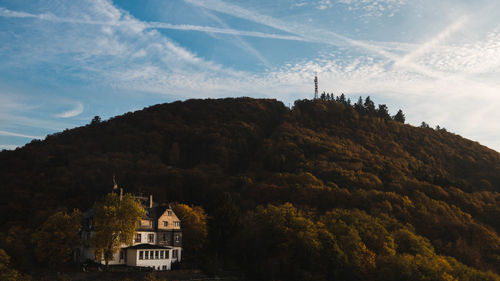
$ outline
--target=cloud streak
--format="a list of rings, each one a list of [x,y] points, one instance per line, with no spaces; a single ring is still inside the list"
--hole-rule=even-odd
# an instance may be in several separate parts
[[[83,112],[84,108],[83,104],[80,102],[78,102],[75,108],[72,109],[55,115],[55,117],[62,118],[68,118],[75,117],[79,115]]]
[[[40,136],[36,136],[30,135],[17,133],[6,131],[0,130],[0,136],[16,137],[32,139],[42,139],[44,138]]]
[[[500,62],[500,28],[494,29],[485,36],[481,33],[468,37],[462,35],[477,19],[476,15],[456,17],[465,13],[456,12],[453,17],[440,20],[438,26],[446,26],[441,30],[426,31],[424,36],[403,40],[397,36],[384,38],[386,42],[346,31],[335,25],[328,26],[308,21],[310,11],[318,12],[314,3],[304,5],[299,9],[311,9],[306,13],[296,17],[258,7],[253,10],[218,0],[184,0],[194,13],[214,15],[202,20],[175,21],[174,17],[168,19],[174,23],[140,20],[108,1],[95,1],[90,5],[68,4],[71,12],[51,10],[54,14],[41,14],[11,11],[0,7],[0,17],[15,19],[25,18],[26,26],[32,27],[37,39],[23,38],[13,44],[14,56],[26,57],[25,61],[16,61],[21,68],[31,64],[45,66],[58,75],[65,75],[62,80],[77,80],[94,86],[101,91],[100,87],[109,87],[117,91],[140,93],[145,98],[156,94],[167,99],[173,97],[177,99],[237,96],[268,97],[277,98],[288,104],[298,98],[311,98],[313,73],[318,70],[320,78],[320,89],[337,95],[343,92],[355,100],[360,95],[371,95],[376,102],[387,103],[393,111],[402,107],[412,124],[419,125],[421,121],[442,126],[466,136],[484,136],[488,145],[500,149],[500,142],[490,135],[500,129],[498,125],[483,120],[500,120],[495,108],[484,104],[499,104],[497,90],[500,86],[497,80]],[[181,39],[177,42],[160,29],[209,33],[214,43],[210,48],[239,52],[236,58],[258,58],[260,71],[241,71],[236,63],[228,63],[219,57]],[[288,47],[319,49],[314,55],[294,58],[264,69],[266,59],[278,54],[263,47],[261,38],[267,39],[271,47],[276,42],[278,51]],[[331,0],[330,5],[350,6],[364,17],[374,6],[376,1],[354,0]],[[91,103],[82,96],[80,105],[64,112],[50,112],[49,117],[70,118],[83,113],[83,101],[87,115],[92,109]],[[382,0],[383,8],[393,4],[396,10],[407,1]],[[240,2],[247,7],[252,6],[251,2]],[[8,121],[21,124],[19,118]],[[383,10],[384,16],[394,12]],[[472,93],[478,93],[479,98],[471,97]],[[13,132],[12,127],[1,128]],[[57,120],[46,120],[47,124]],[[294,42],[272,41],[283,40]]]
[[[145,29],[164,29],[190,31],[233,35],[283,40],[302,41],[306,41],[305,39],[299,36],[282,34],[258,32],[259,31],[249,31],[226,28],[221,28],[208,26],[204,26],[185,24],[174,24],[159,22],[141,22],[139,27]],[[23,12],[13,11],[0,7],[0,16],[4,17],[23,18],[29,18],[60,23],[82,24],[108,26],[123,27],[130,26],[130,24],[137,24],[138,22],[133,20],[107,21],[85,20],[81,19],[58,17],[51,14],[34,14]]]

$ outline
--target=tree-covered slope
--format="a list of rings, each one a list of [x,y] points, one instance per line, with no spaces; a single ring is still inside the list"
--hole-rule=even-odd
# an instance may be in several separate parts
[[[159,105],[50,136],[43,141],[35,141],[20,149],[0,152],[0,186],[2,241],[6,241],[21,225],[26,236],[56,210],[63,208],[87,208],[98,198],[111,189],[113,174],[126,191],[154,195],[157,201],[174,201],[204,206],[211,218],[206,255],[222,256],[222,265],[228,263],[255,278],[266,280],[335,280],[404,280],[499,280],[497,275],[486,271],[500,272],[500,154],[477,143],[440,129],[419,128],[393,121],[384,110],[377,110],[369,104],[352,106],[343,101],[307,100],[297,101],[291,110],[276,100],[237,99],[193,100]],[[29,238],[24,245],[13,247],[2,245],[16,260],[16,253],[30,252]]]

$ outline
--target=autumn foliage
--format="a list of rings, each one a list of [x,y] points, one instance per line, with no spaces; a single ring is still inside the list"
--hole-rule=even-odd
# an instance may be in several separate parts
[[[372,100],[352,104],[344,98],[321,100],[299,100],[289,109],[276,100],[236,99],[193,100],[158,105],[49,136],[43,141],[35,141],[18,150],[0,152],[0,215],[0,248],[4,248],[16,264],[22,264],[21,256],[30,248],[30,238],[15,246],[6,243],[21,225],[36,228],[60,207],[86,209],[111,189],[113,173],[127,192],[153,194],[158,202],[181,202],[187,206],[202,206],[205,211],[208,230],[205,243],[194,246],[210,272],[228,268],[259,280],[499,280],[500,252],[500,154],[479,144],[439,128],[417,127],[405,124],[402,111],[391,118],[385,105],[376,106]]]

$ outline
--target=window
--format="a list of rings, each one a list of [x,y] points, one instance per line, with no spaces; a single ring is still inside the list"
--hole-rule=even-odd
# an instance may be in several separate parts
[[[180,234],[176,233],[174,236],[175,242],[178,243],[180,242]]]
[[[167,266],[165,265],[163,265],[162,268],[162,270],[167,270]]]
[[[146,260],[149,259],[149,254],[148,256],[149,251],[144,251],[145,255],[145,258]]]
[[[139,233],[137,234],[136,235],[135,242],[137,243],[141,243],[141,234]]]
[[[154,251],[150,251],[150,259],[154,259]]]
[[[163,233],[163,241],[166,242],[168,241],[168,237],[166,233]]]
[[[143,260],[143,251],[139,251],[139,260]]]
[[[168,225],[168,221],[163,221],[164,227],[167,227]]]
[[[159,259],[159,251],[155,251],[155,259]]]
[[[172,216],[172,211],[167,211],[167,215],[170,216]]]
[[[178,257],[178,250],[173,250],[172,257],[172,258],[177,259]]]
[[[123,260],[124,258],[124,250],[120,250],[120,260]]]
[[[148,243],[154,243],[154,234],[148,234]]]
[[[176,221],[175,223],[174,221],[174,226],[176,227],[180,227],[180,222]]]
[[[164,257],[164,251],[160,251],[160,259],[163,259]]]
[[[165,259],[169,259],[169,250],[168,250],[166,251],[165,252]]]

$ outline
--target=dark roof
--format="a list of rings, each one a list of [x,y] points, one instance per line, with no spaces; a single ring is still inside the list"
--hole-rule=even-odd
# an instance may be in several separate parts
[[[152,219],[156,219],[160,218],[167,209],[169,209],[169,206],[155,206],[157,207],[149,208],[145,208],[145,209],[147,213],[147,217]]]
[[[132,246],[127,247],[126,249],[171,249],[171,247],[166,247],[158,245],[148,244],[142,243],[144,244],[139,244]]]

